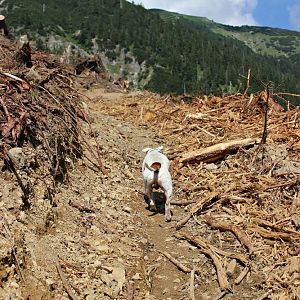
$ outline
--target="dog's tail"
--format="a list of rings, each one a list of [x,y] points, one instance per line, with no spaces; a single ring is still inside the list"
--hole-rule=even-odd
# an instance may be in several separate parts
[[[154,172],[157,173],[158,173],[161,167],[161,164],[158,162],[154,162],[156,163],[152,163],[150,167],[147,162],[146,164],[145,162],[145,165],[149,170]]]
[[[157,162],[153,163],[152,163],[150,167],[147,162],[146,164],[145,162],[146,167],[150,170],[154,172],[154,179],[153,186],[155,189],[159,189],[158,178],[158,174],[161,167],[161,163]]]

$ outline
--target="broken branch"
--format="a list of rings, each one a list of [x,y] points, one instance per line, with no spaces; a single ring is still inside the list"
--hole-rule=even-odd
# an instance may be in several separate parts
[[[71,287],[68,282],[64,274],[58,261],[56,263],[56,267],[63,284],[63,285],[67,292],[70,298],[74,300],[79,300],[79,299],[74,293],[71,288]]]
[[[248,250],[250,254],[253,253],[253,245],[245,234],[245,233],[236,226],[222,222],[219,222],[210,215],[208,214],[204,216],[205,221],[214,229],[217,229],[223,231],[229,231],[233,233],[238,239]]]
[[[177,265],[177,268],[185,273],[190,273],[191,271],[190,269],[181,263],[171,255],[169,253],[165,252],[161,252],[164,256],[170,260],[176,267]]]
[[[221,290],[230,290],[230,288],[225,269],[224,268],[219,258],[216,254],[208,244],[198,243],[197,238],[194,237],[187,233],[178,233],[174,236],[180,239],[184,238],[190,242],[198,247],[200,251],[211,258],[216,269],[217,273],[218,280]]]
[[[194,206],[193,205],[188,215],[183,219],[176,224],[176,228],[177,230],[179,229],[188,222],[191,217],[195,214],[201,211],[206,207],[216,202],[219,198],[219,193],[217,192],[212,192],[208,194],[208,196],[203,199],[199,200]]]

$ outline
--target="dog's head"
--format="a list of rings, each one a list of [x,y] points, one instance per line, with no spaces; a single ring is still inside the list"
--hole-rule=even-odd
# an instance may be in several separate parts
[[[162,149],[163,151],[163,146],[160,146],[156,148],[145,148],[141,151],[147,154],[152,151],[157,151],[161,153],[163,153]]]

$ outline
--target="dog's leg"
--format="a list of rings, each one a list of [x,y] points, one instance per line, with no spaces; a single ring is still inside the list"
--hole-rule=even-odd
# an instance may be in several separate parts
[[[144,183],[145,191],[145,195],[144,197],[147,202],[148,206],[148,209],[151,211],[156,211],[156,207],[154,202],[153,199],[153,191],[151,183],[150,185],[145,179]]]
[[[170,204],[172,193],[172,189],[169,189],[165,191],[166,200],[165,205],[165,219],[167,222],[171,221],[171,215]]]
[[[152,186],[148,189],[149,193],[149,200],[150,198],[149,207],[150,211],[155,212],[156,212],[156,207],[155,203],[153,199],[153,191]]]
[[[150,199],[148,195],[148,189],[147,180],[144,180],[144,198],[145,202],[149,205],[147,206],[151,205],[149,203]]]

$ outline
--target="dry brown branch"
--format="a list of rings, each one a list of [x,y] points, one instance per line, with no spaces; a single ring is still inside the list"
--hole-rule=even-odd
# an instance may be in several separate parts
[[[263,131],[261,139],[260,145],[264,145],[266,144],[267,136],[268,132],[267,131],[268,118],[269,104],[269,95],[270,97],[269,88],[269,82],[267,85],[266,99],[265,97],[264,101],[264,122]]]
[[[214,246],[210,244],[204,239],[200,237],[197,237],[196,240],[198,244],[204,247],[210,247],[215,252],[225,257],[235,259],[241,263],[245,266],[249,266],[249,262],[248,260],[243,254],[225,251]],[[178,238],[180,238],[180,236],[178,236],[174,235]]]
[[[69,296],[72,300],[79,300],[79,299],[74,293],[71,288],[71,287],[68,282],[64,274],[58,261],[56,263],[56,267],[63,284],[63,285],[67,292]]]
[[[176,227],[177,230],[181,229],[183,225],[184,226],[192,217],[193,216],[191,212],[189,212],[186,217],[181,220],[177,222]]]
[[[190,273],[191,271],[190,269],[181,263],[171,255],[168,253],[164,251],[165,252],[161,252],[164,256],[170,260],[177,268],[185,273]]]
[[[267,190],[275,189],[283,187],[291,186],[297,183],[300,179],[300,178],[298,175],[297,177],[291,180],[290,180],[280,183],[269,186],[266,188],[264,189]]]
[[[218,229],[222,231],[229,231],[233,233],[238,239],[241,243],[243,245],[247,248],[250,254],[253,253],[253,246],[251,242],[243,231],[236,226],[234,226],[234,225],[222,222],[219,222],[214,218],[210,215],[208,214],[204,216],[205,221],[214,229]]]
[[[276,239],[286,241],[291,243],[295,242],[300,238],[293,235],[288,233],[280,232],[272,232],[267,230],[263,228],[257,227],[252,226],[247,229],[257,233],[264,238],[271,239]]]
[[[289,234],[294,235],[295,239],[297,239],[297,236],[300,240],[300,232],[294,230],[288,229],[283,228],[272,223],[268,221],[257,218],[253,218],[252,221],[256,224],[260,226],[269,228],[274,230],[278,232],[284,232]]]
[[[234,282],[236,285],[240,284],[245,277],[248,273],[250,271],[249,267],[245,266],[247,267],[244,267],[244,268],[240,274],[235,280]]]
[[[196,238],[187,233],[180,232],[180,233],[175,234],[175,238],[176,237],[180,239],[185,239],[187,240],[198,247],[200,251],[211,258],[216,269],[217,273],[218,280],[221,290],[230,290],[230,288],[225,269],[224,268],[219,258],[209,245],[204,245],[200,242],[199,244]]]
[[[196,299],[195,296],[195,267],[194,267],[191,272],[190,275],[190,296],[191,300],[195,300]]]
[[[257,139],[249,138],[241,140],[235,140],[214,145],[204,149],[192,151],[185,154],[178,160],[182,163],[199,162],[214,162],[219,160],[229,154],[233,154],[237,152],[241,147],[248,148],[254,146],[258,142]]]
[[[176,224],[176,228],[177,230],[181,228],[182,226],[186,224],[193,215],[198,213],[202,211],[203,209],[216,202],[219,198],[219,193],[217,192],[211,192],[203,199],[199,200],[196,204],[191,207],[190,211],[187,216],[180,221]]]
[[[74,271],[79,274],[83,274],[85,273],[84,269],[78,266],[76,266],[66,261],[61,258],[60,257],[58,261],[60,265],[60,266],[66,269],[67,269],[67,268],[72,270],[73,271]]]
[[[287,96],[300,97],[300,94],[286,93],[274,93],[274,95]]]

